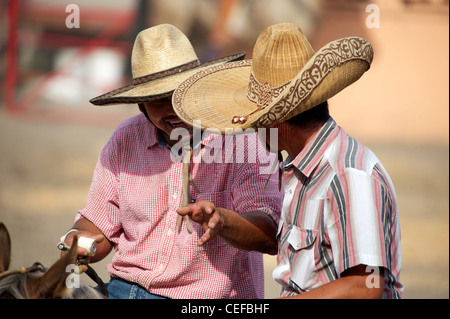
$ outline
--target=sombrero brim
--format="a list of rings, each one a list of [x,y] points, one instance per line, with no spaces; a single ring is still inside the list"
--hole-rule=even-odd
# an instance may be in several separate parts
[[[194,120],[200,121],[202,129],[213,128],[225,134],[239,132],[248,128],[262,128],[271,126],[307,110],[327,100],[360,78],[370,67],[373,57],[373,51],[370,43],[360,37],[347,37],[329,43],[316,52],[300,71],[297,76],[288,83],[280,95],[267,106],[248,116],[245,123],[232,124],[233,117],[248,114],[257,109],[257,104],[247,99],[247,93],[251,70],[251,60],[234,62],[205,69],[195,74],[180,84],[173,94],[172,101],[173,107],[179,118],[189,125],[193,125]]]
[[[245,57],[246,52],[242,52],[217,59],[216,59],[186,70],[181,70],[173,74],[166,76],[162,76],[150,81],[135,85],[131,84],[114,90],[91,99],[90,102],[95,105],[131,104],[154,101],[171,95],[178,85],[195,73],[206,68],[234,61],[241,60]]]

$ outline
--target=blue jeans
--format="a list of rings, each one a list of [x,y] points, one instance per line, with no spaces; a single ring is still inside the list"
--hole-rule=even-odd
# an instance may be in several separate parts
[[[144,288],[137,284],[115,277],[111,277],[110,282],[105,284],[107,288],[108,292],[108,298],[111,299],[167,299],[167,298],[159,295],[153,294],[149,292]]]

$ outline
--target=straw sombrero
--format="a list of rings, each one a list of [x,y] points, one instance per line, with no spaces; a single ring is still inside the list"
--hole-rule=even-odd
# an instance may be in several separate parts
[[[173,107],[179,118],[192,126],[194,120],[201,121],[201,129],[214,128],[224,133],[234,133],[237,129],[258,128],[268,127],[288,119],[309,109],[327,100],[360,78],[369,68],[373,58],[373,51],[370,43],[359,37],[348,37],[330,42],[315,52],[299,27],[293,24],[277,24],[266,29],[258,38],[254,47],[252,60],[239,61],[212,67],[197,73],[179,85],[173,94],[172,101]]]
[[[124,104],[135,103],[148,102],[170,96],[177,86],[191,75],[205,67],[237,60],[244,59],[245,53],[243,52],[218,59],[202,64],[199,60],[188,38],[178,29],[172,25],[168,24],[162,24],[141,31],[137,36],[133,47],[131,60],[132,74],[133,79],[132,84],[125,86],[91,99],[90,102],[96,105]]]

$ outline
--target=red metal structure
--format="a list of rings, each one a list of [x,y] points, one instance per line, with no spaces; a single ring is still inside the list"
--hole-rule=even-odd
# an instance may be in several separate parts
[[[3,87],[5,111],[11,115],[20,115],[34,104],[39,98],[43,88],[47,82],[60,73],[61,69],[70,67],[75,61],[95,49],[108,46],[119,49],[126,55],[130,53],[134,34],[128,34],[140,27],[135,8],[124,10],[90,6],[80,7],[82,33],[67,27],[65,22],[68,15],[66,11],[66,4],[33,3],[17,0],[8,0],[6,11],[6,41],[4,77]],[[77,47],[78,49],[75,55],[63,65],[56,69],[44,70],[38,70],[39,80],[26,88],[24,92],[19,93],[18,88],[22,81],[22,75],[31,72],[19,64],[19,54],[24,46],[29,45],[25,40],[35,33],[39,33],[39,41],[37,45],[39,50],[58,50],[68,47]],[[29,28],[22,28],[22,20],[48,24],[51,28],[42,28],[42,31]]]

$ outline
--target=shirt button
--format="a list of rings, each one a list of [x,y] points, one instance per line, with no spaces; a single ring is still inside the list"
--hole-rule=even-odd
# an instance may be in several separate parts
[[[177,193],[175,193],[172,195],[173,199],[177,199],[177,195],[178,197]]]
[[[158,269],[159,269],[160,272],[164,270],[164,265],[159,265]]]
[[[171,236],[173,232],[172,231],[170,228],[167,232],[167,235],[170,236]]]

